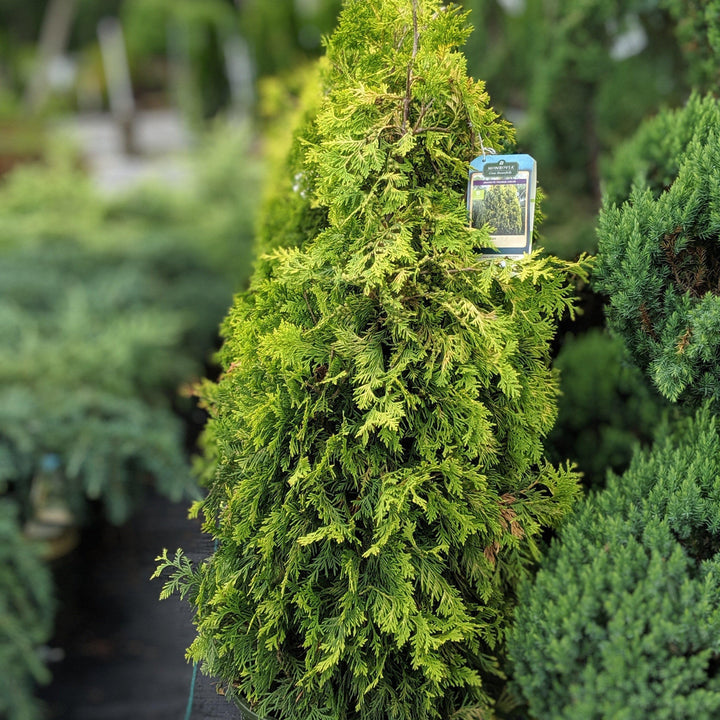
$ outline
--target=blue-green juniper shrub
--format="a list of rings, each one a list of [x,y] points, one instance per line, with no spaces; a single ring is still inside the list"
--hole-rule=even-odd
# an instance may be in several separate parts
[[[653,449],[637,453],[623,476],[610,475],[607,489],[591,496],[565,525],[544,560],[533,583],[523,587],[509,644],[516,686],[529,704],[531,718],[587,720],[650,718],[709,720],[720,716],[720,442],[717,419],[706,407],[677,426],[667,425]]]
[[[627,201],[620,206],[606,199],[598,222],[599,254],[595,277],[595,288],[609,296],[607,314],[609,330],[621,337],[635,363],[647,373],[663,397],[693,406],[709,399],[715,408],[720,398],[720,378],[717,359],[720,348],[720,115],[715,101],[692,100],[684,112],[698,120],[691,138],[677,149],[677,155],[669,158],[666,166],[673,176],[670,181],[650,163],[648,172],[661,178],[659,187],[651,177],[635,183]]]

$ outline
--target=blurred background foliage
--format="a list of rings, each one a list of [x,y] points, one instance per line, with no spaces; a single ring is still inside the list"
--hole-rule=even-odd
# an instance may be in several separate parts
[[[553,462],[574,461],[583,474],[585,487],[590,490],[604,487],[608,470],[619,473],[626,469],[636,448],[650,445],[659,425],[676,411],[649,386],[640,370],[626,357],[622,342],[599,327],[579,335],[567,334],[555,362],[561,378],[562,394],[559,400],[558,419],[546,442],[549,456]]]
[[[194,379],[211,372],[219,320],[249,275],[255,241],[264,249],[282,242],[283,225],[255,225],[258,208],[273,206],[295,180],[293,158],[285,159],[296,125],[308,122],[318,90],[309,62],[322,53],[322,36],[332,31],[342,0],[0,0],[0,499],[0,534],[18,545],[18,556],[36,557],[27,537],[65,537],[55,530],[99,518],[122,523],[152,485],[172,497],[193,492],[187,460],[203,417],[189,396]],[[486,82],[492,104],[517,127],[518,149],[536,157],[544,195],[543,246],[566,259],[596,248],[595,223],[603,189],[626,181],[637,147],[625,143],[644,119],[716,88],[720,64],[720,0],[462,0],[475,29],[465,48],[470,73]],[[559,337],[555,350],[563,388],[558,425],[548,440],[550,453],[579,463],[589,488],[603,485],[607,468],[622,473],[636,444],[648,442],[665,408],[625,359],[616,341],[601,331],[603,298],[582,290],[584,316]],[[156,112],[170,113],[182,126],[185,140],[181,181],[144,182],[101,193],[90,153],[59,139],[57,127],[99,118],[114,126],[121,155],[131,125]],[[24,647],[25,663],[11,663],[22,678],[0,686],[0,712],[16,720],[25,701],[14,696],[44,676],[31,649],[46,639],[50,603],[37,599],[38,630],[0,638],[1,659]],[[0,574],[0,612],[12,617],[15,579]],[[122,44],[111,48],[98,30],[108,17],[118,19]],[[657,126],[642,142],[662,144],[682,130]],[[151,163],[156,150],[125,144],[135,154],[122,162]],[[43,574],[43,567],[28,558],[28,577]],[[287,215],[307,211],[300,194]],[[126,67],[130,93],[116,73],[120,66]],[[320,221],[310,211],[308,232]]]

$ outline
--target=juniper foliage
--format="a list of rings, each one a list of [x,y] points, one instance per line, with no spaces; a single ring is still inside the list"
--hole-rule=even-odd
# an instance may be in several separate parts
[[[181,188],[142,187],[123,196],[101,197],[63,149],[56,147],[46,166],[23,166],[4,178],[0,199],[0,333],[0,492],[11,491],[23,503],[43,458],[49,453],[60,457],[68,502],[78,520],[84,518],[90,500],[99,502],[109,520],[124,521],[150,485],[176,499],[194,489],[184,444],[199,413],[187,398],[178,397],[178,390],[201,374],[233,288],[245,287],[250,270],[251,240],[260,167],[252,150],[253,134],[250,126],[219,123],[199,144],[188,167],[188,183]]]
[[[435,0],[348,0],[334,35],[329,39],[319,108],[297,150],[309,202],[299,218],[316,209],[324,217],[315,234],[288,232],[292,247],[277,238],[246,293],[239,295],[223,325],[222,378],[200,390],[211,417],[205,436],[208,496],[195,507],[220,545],[206,562],[193,567],[182,553],[162,558],[157,572],[173,571],[163,594],[179,589],[195,606],[198,635],[188,654],[251,702],[256,713],[284,720],[394,720],[487,717],[502,685],[503,646],[517,586],[538,558],[542,531],[561,522],[577,494],[577,475],[569,468],[553,468],[543,457],[542,441],[555,419],[557,384],[548,356],[558,317],[572,308],[572,273],[585,274],[586,262],[568,263],[536,254],[516,263],[482,261],[478,250],[491,244],[487,229],[471,229],[465,205],[468,162],[486,146],[500,147],[512,141],[512,129],[492,112],[482,85],[468,78],[459,46],[469,34],[464,14]]]
[[[687,146],[666,166],[678,165],[677,174],[669,187],[659,195],[644,185],[635,185],[628,200],[620,208],[606,200],[600,216],[598,231],[600,253],[596,273],[596,288],[610,296],[607,322],[611,330],[621,336],[635,362],[646,371],[659,391],[671,401],[681,400],[692,405],[709,399],[716,408],[720,395],[717,360],[720,343],[720,157],[720,117],[709,99],[699,106],[697,99],[686,110],[701,121]]]
[[[719,505],[720,445],[717,418],[705,408],[663,436],[652,450],[637,454],[623,477],[611,476],[607,489],[590,498],[565,526],[545,559],[533,585],[523,587],[509,646],[517,685],[527,699],[533,717],[581,720],[609,718],[716,718],[720,712],[720,554],[720,509]]]

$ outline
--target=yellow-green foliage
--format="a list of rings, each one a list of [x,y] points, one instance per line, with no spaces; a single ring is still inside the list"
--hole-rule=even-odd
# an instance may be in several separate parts
[[[198,635],[188,654],[249,701],[257,713],[281,720],[417,720],[488,717],[503,684],[504,639],[518,584],[538,557],[541,532],[561,522],[578,491],[575,473],[546,463],[541,442],[555,419],[557,383],[548,358],[557,318],[572,307],[569,275],[586,268],[536,254],[518,262],[487,262],[478,253],[491,242],[487,230],[471,229],[465,204],[468,163],[486,146],[511,144],[512,131],[491,109],[482,85],[466,77],[465,59],[457,49],[469,33],[463,13],[436,0],[348,0],[328,47],[317,111],[293,151],[307,184],[288,193],[287,207],[295,208],[293,193],[306,193],[306,209],[324,216],[314,235],[284,230],[254,276],[249,292],[239,295],[223,326],[222,378],[204,385],[201,395],[211,417],[206,434],[208,495],[197,507],[220,544],[208,561],[192,568],[181,553],[159,565],[175,569],[167,588],[186,593],[195,607]],[[282,214],[285,205],[277,201],[270,211]]]
[[[316,140],[315,119],[322,95],[320,72],[321,62],[304,67],[283,85],[278,82],[265,81],[264,110],[271,120],[271,130],[266,136],[266,157],[268,161],[268,179],[259,217],[255,242],[258,257],[280,246],[302,245],[327,224],[327,209],[313,205],[313,187],[315,180],[305,160],[307,144]],[[279,100],[286,107],[282,110],[277,107]]]
[[[496,232],[502,235],[516,235],[522,233],[522,212],[516,190],[508,186],[501,185],[496,187],[491,186],[484,190],[483,202],[473,203],[473,225],[480,228],[486,223]]]

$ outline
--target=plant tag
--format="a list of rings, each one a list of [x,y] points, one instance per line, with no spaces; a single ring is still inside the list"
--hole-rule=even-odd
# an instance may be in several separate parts
[[[527,154],[501,155],[488,155],[478,157],[470,163],[467,198],[468,210],[471,226],[479,229],[487,225],[492,226],[491,238],[497,248],[482,248],[481,255],[488,257],[504,257],[519,258],[531,251],[536,192],[536,161]]]

